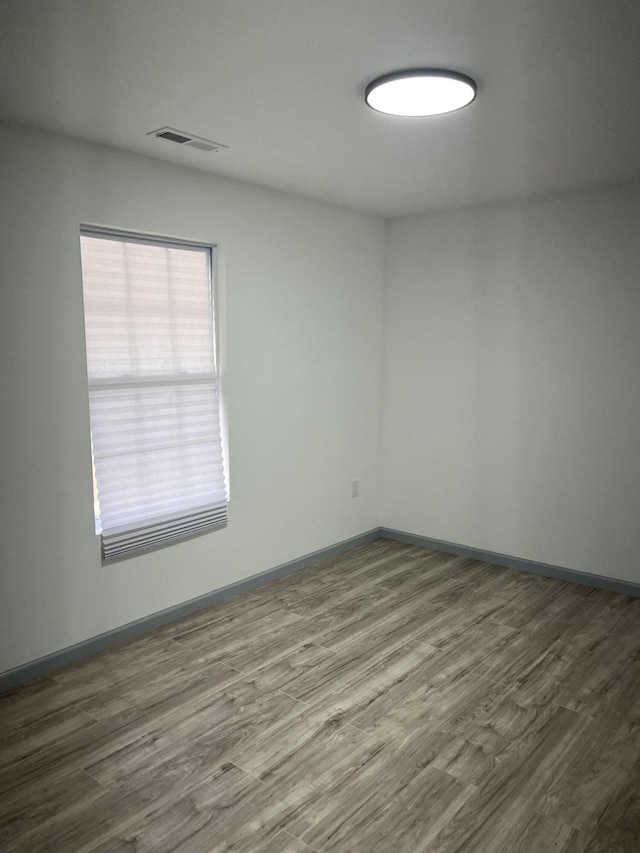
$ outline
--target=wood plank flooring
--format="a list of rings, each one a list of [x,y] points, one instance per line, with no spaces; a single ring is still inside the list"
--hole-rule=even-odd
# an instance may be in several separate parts
[[[154,632],[137,641],[0,695],[0,850],[59,853],[310,853],[638,853],[640,849],[640,600],[379,539],[374,542]]]

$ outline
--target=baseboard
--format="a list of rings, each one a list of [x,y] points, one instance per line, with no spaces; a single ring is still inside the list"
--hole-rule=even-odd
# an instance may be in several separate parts
[[[379,535],[382,537],[425,548],[470,558],[514,569],[556,578],[621,594],[640,598],[640,584],[566,568],[471,547],[387,528],[380,528]]]
[[[522,571],[530,572],[640,598],[640,584],[620,580],[502,554],[387,528],[380,527],[251,576],[247,578],[88,639],[0,674],[0,693],[36,677],[50,674],[61,668],[80,661],[105,650],[127,643],[157,628],[249,591],[278,578],[284,577],[316,563],[382,537],[429,549],[466,557]]]
[[[380,538],[380,531],[376,528],[365,533],[337,543],[213,591],[83,641],[4,672],[0,674],[0,693],[36,677],[50,674],[61,668],[80,661],[105,650],[127,643],[157,628],[249,591],[271,581],[291,574],[316,563]]]

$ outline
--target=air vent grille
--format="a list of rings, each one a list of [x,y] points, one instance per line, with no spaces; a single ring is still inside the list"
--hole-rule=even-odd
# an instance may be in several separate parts
[[[170,141],[182,144],[191,141],[190,137],[179,134],[169,131],[165,131],[155,134],[160,138],[166,139]]]
[[[228,149],[227,145],[210,140],[169,127],[163,127],[146,133],[148,136],[152,136],[185,146],[194,148],[204,151],[212,151],[216,152],[220,149]]]

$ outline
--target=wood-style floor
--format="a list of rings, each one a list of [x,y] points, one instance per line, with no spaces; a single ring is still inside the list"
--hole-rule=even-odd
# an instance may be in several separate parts
[[[133,643],[0,695],[0,847],[1,851],[199,853],[329,853],[453,853],[640,852],[640,600],[381,540],[164,628]]]

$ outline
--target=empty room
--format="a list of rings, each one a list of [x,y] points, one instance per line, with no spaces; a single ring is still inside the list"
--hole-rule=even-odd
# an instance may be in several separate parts
[[[1,376],[0,697],[0,851],[31,853],[637,853],[640,848],[640,47],[640,6],[631,0],[1,0],[0,5]]]

